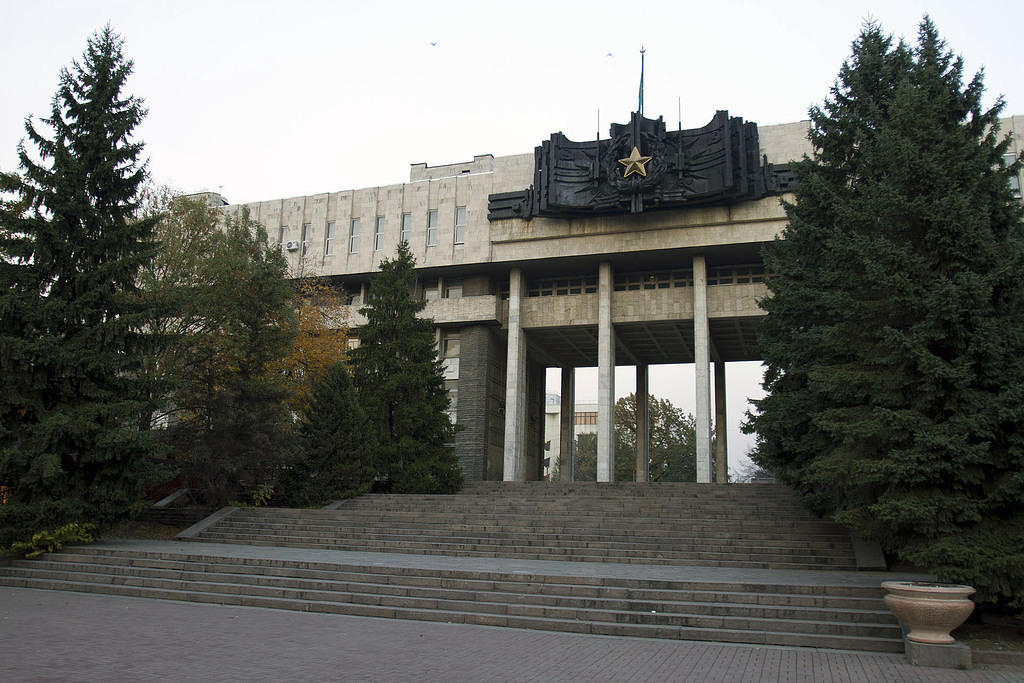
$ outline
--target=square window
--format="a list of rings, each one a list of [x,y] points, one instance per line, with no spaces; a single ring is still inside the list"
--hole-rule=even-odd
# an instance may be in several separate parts
[[[438,283],[436,279],[431,281],[425,281],[423,285],[423,297],[425,301],[432,301],[439,298]]]
[[[449,358],[458,357],[460,353],[460,339],[458,333],[450,333],[445,336],[443,344],[443,349],[444,357]]]
[[[444,293],[444,298],[458,298],[462,297],[462,280],[460,279],[453,278],[451,279],[445,280]]]

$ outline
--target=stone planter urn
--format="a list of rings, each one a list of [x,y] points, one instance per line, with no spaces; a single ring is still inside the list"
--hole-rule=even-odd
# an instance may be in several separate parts
[[[887,581],[880,584],[887,592],[883,599],[886,605],[909,632],[905,637],[910,641],[932,644],[951,644],[957,642],[949,633],[964,622],[976,606],[969,597],[976,592],[973,587],[962,585],[924,582]]]

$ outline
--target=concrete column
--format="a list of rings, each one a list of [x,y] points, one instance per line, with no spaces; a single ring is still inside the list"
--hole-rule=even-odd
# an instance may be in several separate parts
[[[710,412],[710,341],[707,308],[707,278],[705,256],[696,254],[693,258],[694,310],[694,345],[696,388],[696,482],[707,483],[711,482],[711,466],[710,437],[711,433]]]
[[[636,482],[649,482],[649,442],[648,365],[644,364],[636,366]]]
[[[574,425],[575,403],[574,391],[575,385],[575,375],[573,367],[561,367],[560,441],[559,466],[559,481],[567,482],[574,480]]]
[[[526,341],[520,318],[521,301],[525,294],[525,279],[520,269],[515,268],[510,271],[509,291],[508,338],[507,349],[505,419],[503,481],[525,481],[526,407],[527,403],[526,384]]]
[[[598,393],[597,482],[614,482],[614,405],[615,339],[611,319],[613,280],[611,263],[600,263],[598,293],[599,301],[598,362]]]
[[[714,395],[715,403],[715,481],[723,484],[728,482],[727,437],[726,390],[726,371],[724,361],[718,360],[714,362],[715,376],[715,391]]]

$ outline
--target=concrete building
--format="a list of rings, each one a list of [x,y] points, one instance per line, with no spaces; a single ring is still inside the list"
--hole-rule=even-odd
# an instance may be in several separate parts
[[[781,232],[787,220],[779,201],[788,188],[783,164],[810,152],[806,122],[757,127],[721,113],[705,128],[667,132],[663,123],[634,114],[630,124],[613,124],[609,139],[575,144],[557,133],[531,153],[507,157],[477,156],[471,161],[438,166],[413,163],[408,183],[226,206],[227,213],[247,208],[281,246],[296,271],[328,276],[350,295],[349,320],[355,335],[364,321],[357,311],[370,295],[380,259],[394,255],[399,240],[407,240],[417,261],[417,295],[427,300],[424,315],[434,320],[452,402],[452,416],[463,428],[454,443],[463,472],[469,480],[531,480],[543,478],[546,440],[565,450],[573,441],[574,368],[598,366],[598,481],[613,478],[615,365],[636,365],[638,397],[646,395],[649,364],[696,363],[697,480],[726,481],[725,376],[727,363],[762,359],[755,342],[760,300],[767,292],[760,248]],[[559,439],[545,436],[545,375],[547,367],[561,368]],[[1003,119],[1003,131],[1013,134],[1013,153],[1024,149],[1024,116]],[[717,472],[711,472],[711,423],[719,425]]]
[[[551,479],[553,474],[560,474],[559,479],[569,482],[572,469],[571,454],[572,442],[562,449],[561,434],[561,396],[557,394],[547,393],[545,397],[544,448],[544,479]],[[582,434],[597,434],[597,404],[576,402],[572,422],[573,440]],[[559,471],[560,466],[565,471]]]

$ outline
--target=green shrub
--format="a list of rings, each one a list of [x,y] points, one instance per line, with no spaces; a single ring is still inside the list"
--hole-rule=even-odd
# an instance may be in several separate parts
[[[73,522],[56,528],[52,530],[44,530],[33,534],[30,540],[13,543],[9,549],[3,550],[3,554],[10,553],[24,553],[25,558],[32,558],[48,552],[53,552],[62,548],[64,544],[77,542],[82,543],[91,543],[94,539],[93,534],[96,530],[96,525],[92,523],[85,523]]]

